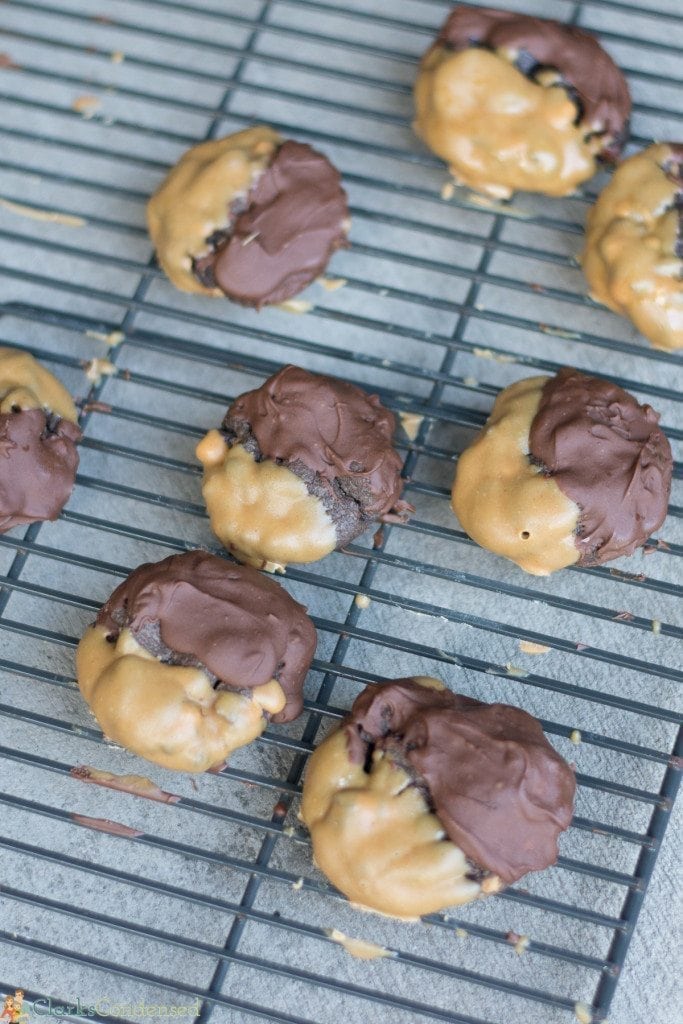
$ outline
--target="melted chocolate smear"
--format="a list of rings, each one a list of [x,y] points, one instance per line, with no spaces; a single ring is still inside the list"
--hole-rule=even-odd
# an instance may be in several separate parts
[[[435,45],[459,51],[475,45],[492,50],[505,49],[517,52],[516,67],[528,77],[533,77],[540,68],[550,68],[559,72],[563,83],[573,101],[577,104],[579,121],[587,128],[590,135],[609,135],[612,139],[603,147],[602,159],[617,160],[626,139],[631,108],[630,94],[623,74],[593,36],[579,28],[523,14],[486,8],[456,8],[444,23]]]
[[[211,250],[207,255],[193,261],[193,270],[200,282],[207,287],[220,289],[234,301],[256,308],[285,301],[298,293],[323,272],[333,252],[347,243],[348,204],[339,173],[326,157],[309,146],[289,140],[283,143],[275,153],[270,164],[259,176],[246,196],[236,201],[230,208],[228,227],[211,235],[207,242]]]
[[[278,584],[249,567],[234,564],[201,550],[172,556],[157,563],[147,563],[137,568],[113,593],[98,615],[97,624],[105,627],[114,639],[123,627],[129,628],[137,641],[151,653],[170,663],[204,668],[211,679],[232,690],[248,691],[277,677],[287,699],[286,707],[272,719],[276,722],[291,721],[303,708],[302,686],[316,647],[316,631],[304,608]]]
[[[635,398],[616,385],[569,368],[564,368],[545,384],[538,410],[530,428],[529,445],[532,459],[581,510],[575,541],[580,552],[579,565],[596,565],[632,553],[660,527],[666,517],[673,465],[669,442],[658,425],[659,415],[648,405],[639,405]]]
[[[443,690],[427,689],[409,678],[367,687],[357,698],[344,724],[351,760],[365,765],[369,746],[385,750],[409,772],[424,793],[451,840],[465,852],[474,878],[482,878],[482,872],[493,872],[509,885],[530,871],[545,868],[557,860],[557,836],[571,823],[575,790],[574,772],[546,740],[539,722],[526,712],[508,705],[484,703]]]

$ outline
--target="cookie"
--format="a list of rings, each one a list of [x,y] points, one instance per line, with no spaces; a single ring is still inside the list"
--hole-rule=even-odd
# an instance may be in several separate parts
[[[323,272],[333,252],[347,243],[349,220],[347,198],[338,172],[326,157],[306,144],[283,139],[268,126],[257,126],[229,136],[197,145],[184,154],[148,203],[148,225],[159,263],[175,286],[184,291],[229,298],[244,305],[258,308],[290,299]]]
[[[616,160],[627,134],[631,102],[625,77],[593,36],[578,28],[518,13],[484,8],[458,7],[449,15],[436,40],[423,57],[415,87],[416,118],[413,129],[432,151],[447,162],[456,182],[498,198],[507,198],[518,189],[555,196],[567,196],[597,171],[596,160]]]
[[[302,686],[316,648],[316,631],[305,610],[281,586],[250,568],[237,565],[202,551],[193,551],[139,566],[113,593],[83,637],[76,652],[78,686],[107,737],[135,753],[168,769],[200,772],[222,764],[231,752],[257,738],[269,722],[289,722],[298,716],[303,708]]]
[[[0,532],[4,533],[16,526],[56,519],[69,498],[74,484],[79,458],[76,446],[82,435],[77,423],[77,412],[71,397],[61,383],[28,353],[4,347],[0,349],[0,451],[3,457],[0,461]]]
[[[315,862],[329,880],[359,907],[406,919],[468,902],[556,863],[558,835],[571,823],[575,790],[574,773],[547,741],[537,719],[510,705],[488,704],[449,692],[439,680],[422,677],[367,686],[340,727],[323,741],[311,756],[304,782],[301,815],[311,834]]]
[[[654,145],[623,162],[588,213],[586,242],[582,257],[582,264],[593,298],[618,313],[627,316],[656,349],[671,350],[683,348],[683,143],[662,143]]]
[[[635,398],[613,383],[565,367],[555,376],[524,379],[502,390],[481,433],[459,458],[452,493],[452,507],[464,530],[481,546],[510,559],[531,574],[545,575],[571,564],[591,566],[630,554],[663,524],[667,511],[673,465],[670,444],[658,425],[659,415],[648,405],[640,405]]]
[[[377,522],[405,521],[413,508],[402,499],[401,459],[392,442],[396,420],[375,395],[370,395],[352,384],[287,365],[256,389],[238,397],[228,409],[220,431],[212,429],[197,446],[197,455],[204,467],[203,492],[214,533],[236,558],[261,568],[282,570],[290,562],[312,562],[351,541]]]

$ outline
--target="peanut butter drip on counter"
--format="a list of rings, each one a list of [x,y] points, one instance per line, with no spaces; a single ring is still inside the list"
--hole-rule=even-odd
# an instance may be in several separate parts
[[[154,658],[168,664],[201,668],[208,683],[248,692],[277,680],[287,702],[273,714],[273,721],[282,722],[295,718],[302,710],[302,684],[316,647],[316,632],[304,609],[282,587],[249,568],[236,565],[202,551],[194,551],[140,566],[116,589],[101,610],[96,623],[113,644],[124,629]]]
[[[661,526],[666,516],[673,465],[669,442],[658,425],[659,415],[648,405],[641,405],[630,395],[615,384],[565,368],[544,384],[540,404],[530,427],[529,448],[531,456],[581,510],[575,542],[580,552],[579,565],[593,565],[630,554]]]
[[[543,474],[541,467],[529,460],[529,433],[540,404],[547,377],[536,377],[520,381],[503,390],[497,398],[487,423],[476,439],[459,457],[452,492],[452,507],[464,530],[482,547],[512,560],[526,571],[536,575],[545,575],[577,562],[580,553],[575,543],[580,511],[578,505],[562,492],[554,479]]]
[[[199,668],[163,663],[136,641],[130,629],[122,628],[113,643],[106,627],[97,624],[86,631],[77,649],[76,662],[79,687],[106,736],[138,755],[171,770],[201,772],[223,763],[231,752],[258,737],[264,729],[269,717],[275,717],[283,709],[286,699],[280,683],[275,679],[244,692],[215,688],[206,672]]]
[[[620,152],[631,107],[628,88],[621,72],[593,37],[577,28],[542,19],[497,10],[457,8],[448,19],[434,45],[425,53],[415,87],[416,112],[415,131],[435,153],[448,162],[456,181],[499,198],[507,198],[518,188],[558,196],[566,195],[595,173],[597,157],[614,159]]]
[[[0,351],[0,487],[0,534],[16,526],[56,518],[69,498],[74,484],[79,458],[76,446],[81,437],[75,406],[66,389],[28,353],[2,347]]]
[[[323,741],[310,758],[304,783],[301,816],[311,833],[315,861],[320,870],[358,907],[403,919],[415,919],[421,915],[468,902],[482,894],[480,882],[468,877],[469,866],[462,850],[450,842],[440,821],[430,810],[424,797],[408,772],[395,761],[389,751],[376,750],[367,768],[351,758],[347,728],[343,727]]]
[[[218,286],[205,287],[194,273],[194,262],[211,253],[210,239],[226,229],[232,218],[231,207],[244,202],[247,194],[282,142],[279,134],[267,126],[256,126],[224,138],[199,144],[187,151],[173,168],[149,202],[147,212],[149,230],[160,264],[174,285],[184,291],[220,296],[224,294]]]
[[[574,772],[546,740],[539,722],[525,711],[505,704],[486,704],[445,690],[428,689],[411,678],[367,687],[355,701],[350,716],[344,723],[351,762],[364,765],[369,749],[375,753],[385,751],[408,770],[417,785],[423,787],[430,804],[452,843],[461,848],[477,870],[494,874],[508,885],[527,873],[556,863],[558,835],[571,823],[575,790]]]
[[[673,350],[683,348],[683,144],[662,143],[652,146],[622,163],[588,214],[586,242],[582,257],[582,264],[593,298],[620,314],[627,316],[656,349]]]
[[[245,200],[246,209],[238,214],[227,230],[225,239],[216,238],[215,250],[195,263],[195,274],[209,287],[216,285],[234,301],[259,308],[265,304],[281,303],[297,294],[324,271],[333,251],[346,244],[349,224],[347,199],[339,173],[325,156],[307,145],[289,140],[281,145],[254,183]]]

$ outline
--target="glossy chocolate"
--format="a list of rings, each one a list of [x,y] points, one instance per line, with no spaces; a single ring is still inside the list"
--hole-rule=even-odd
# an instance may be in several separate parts
[[[5,532],[14,527],[40,521],[56,519],[71,494],[79,461],[76,445],[82,436],[77,425],[69,420],[60,418],[40,408],[27,408],[0,414],[0,532]]]
[[[531,426],[529,438],[529,455],[581,509],[575,542],[581,553],[579,564],[593,566],[631,553],[661,526],[666,516],[673,465],[669,442],[658,425],[659,415],[648,405],[641,405],[629,394],[615,384],[565,368],[544,385],[540,405]]]
[[[109,630],[109,638],[114,641],[126,626],[140,645],[162,661],[176,665],[194,665],[204,668],[218,683],[235,690],[250,690],[277,679],[288,700],[284,709],[272,717],[275,722],[291,721],[303,707],[302,686],[316,647],[316,631],[303,606],[294,601],[280,585],[256,572],[200,550],[169,557],[159,562],[141,565],[115,590],[98,615],[97,624]]]
[[[312,373],[294,366],[286,366],[258,388],[239,397],[228,410],[222,426],[229,443],[242,443],[257,459],[268,458],[286,466],[305,482],[310,492],[320,498],[335,524],[340,546],[360,534],[372,521],[404,521],[413,507],[399,498],[404,485],[400,476],[402,461],[392,442],[396,422],[393,414],[382,405],[378,397],[342,380]]]
[[[518,68],[529,77],[540,70],[550,68],[558,71],[579,105],[578,120],[585,125],[587,131],[604,131],[607,137],[602,156],[614,160],[619,156],[625,140],[631,109],[631,100],[627,84],[623,74],[593,36],[579,28],[523,14],[486,8],[471,8],[459,7],[454,10],[443,25],[436,44],[460,50],[473,46],[516,51]]]
[[[208,240],[213,252],[194,262],[195,273],[204,286],[219,288],[234,301],[255,307],[282,302],[298,293],[323,272],[333,252],[345,244],[348,226],[347,198],[339,173],[326,157],[307,145],[289,140],[283,143],[276,151],[269,166],[261,172],[244,200],[232,210],[232,224]]]
[[[538,720],[520,709],[505,704],[487,704],[443,690],[427,689],[410,678],[367,687],[356,700],[344,724],[351,761],[366,763],[373,749],[382,749],[415,778],[452,842],[463,850],[473,866],[473,876],[484,871],[497,875],[507,885],[533,870],[540,870],[556,862],[558,836],[571,822],[575,790],[574,772],[546,740]]]

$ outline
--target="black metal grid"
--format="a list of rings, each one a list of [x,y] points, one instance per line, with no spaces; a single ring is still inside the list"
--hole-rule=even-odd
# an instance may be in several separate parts
[[[20,977],[29,997],[72,998],[94,973],[131,991],[201,1000],[199,1019],[309,1021],[372,1013],[373,1019],[471,1021],[572,1020],[578,998],[592,1004],[593,1020],[605,1019],[662,839],[678,783],[671,686],[682,678],[674,646],[682,629],[670,622],[682,546],[671,541],[682,512],[675,499],[665,529],[668,546],[623,569],[568,570],[553,581],[535,581],[477,551],[444,511],[454,459],[505,382],[567,362],[597,370],[662,408],[668,435],[681,441],[675,357],[643,347],[626,325],[592,307],[572,266],[587,198],[553,203],[526,197],[505,208],[460,193],[446,206],[438,195],[444,172],[403,130],[415,60],[449,5],[435,2],[260,0],[242,3],[109,0],[94,17],[87,1],[13,2],[0,9],[11,67],[0,72],[0,197],[86,220],[81,228],[4,216],[0,340],[39,354],[83,395],[82,359],[108,352],[92,335],[121,330],[126,340],[108,355],[124,372],[89,389],[82,408],[85,437],[77,490],[61,521],[1,537],[2,722],[13,730],[0,747],[6,783],[1,799],[5,825],[0,845],[19,873],[5,879],[2,942],[10,957],[22,952],[47,988]],[[73,696],[71,658],[81,630],[114,582],[142,559],[212,541],[206,527],[192,446],[234,394],[262,379],[286,358],[371,384],[396,411],[418,416],[415,439],[400,442],[416,518],[317,566],[288,570],[285,584],[308,602],[322,638],[300,727],[274,730],[196,792],[169,773],[155,773],[107,745]],[[540,882],[413,929],[353,915],[312,869],[293,811],[307,753],[361,686],[399,665],[440,673],[467,693],[514,701],[535,711],[564,756],[572,757],[568,736],[581,724],[580,806],[561,863]],[[145,245],[142,208],[150,189],[183,147],[259,118],[332,152],[350,186],[354,229],[341,292],[312,291],[307,317],[253,313],[177,297],[163,280]],[[602,16],[621,27],[600,32],[629,75],[636,99],[634,143],[681,130],[675,73],[675,6],[652,2],[645,18],[629,3],[557,1],[538,11],[603,30]],[[68,771],[78,760],[99,765],[107,757],[117,771],[143,771],[182,796],[157,819],[158,806],[70,781]],[[375,967],[348,964],[324,931],[336,916],[348,922],[345,931],[384,941],[397,955]],[[100,805],[143,834],[116,838],[78,828],[73,812],[97,814]],[[162,874],[163,859],[216,871],[233,897]],[[176,927],[135,915],[146,895],[181,909]],[[506,922],[530,921],[531,945],[518,961],[506,940]],[[168,952],[204,966],[188,975],[156,969]],[[103,111],[86,123],[68,99],[95,93]],[[227,848],[193,838],[196,822],[224,827]],[[222,915],[211,940],[192,931],[191,920],[205,911]],[[554,661],[514,654],[517,639],[548,645]],[[472,938],[473,956],[459,940],[462,928]],[[18,982],[0,970],[3,991]],[[290,993],[285,1006],[272,985]]]

